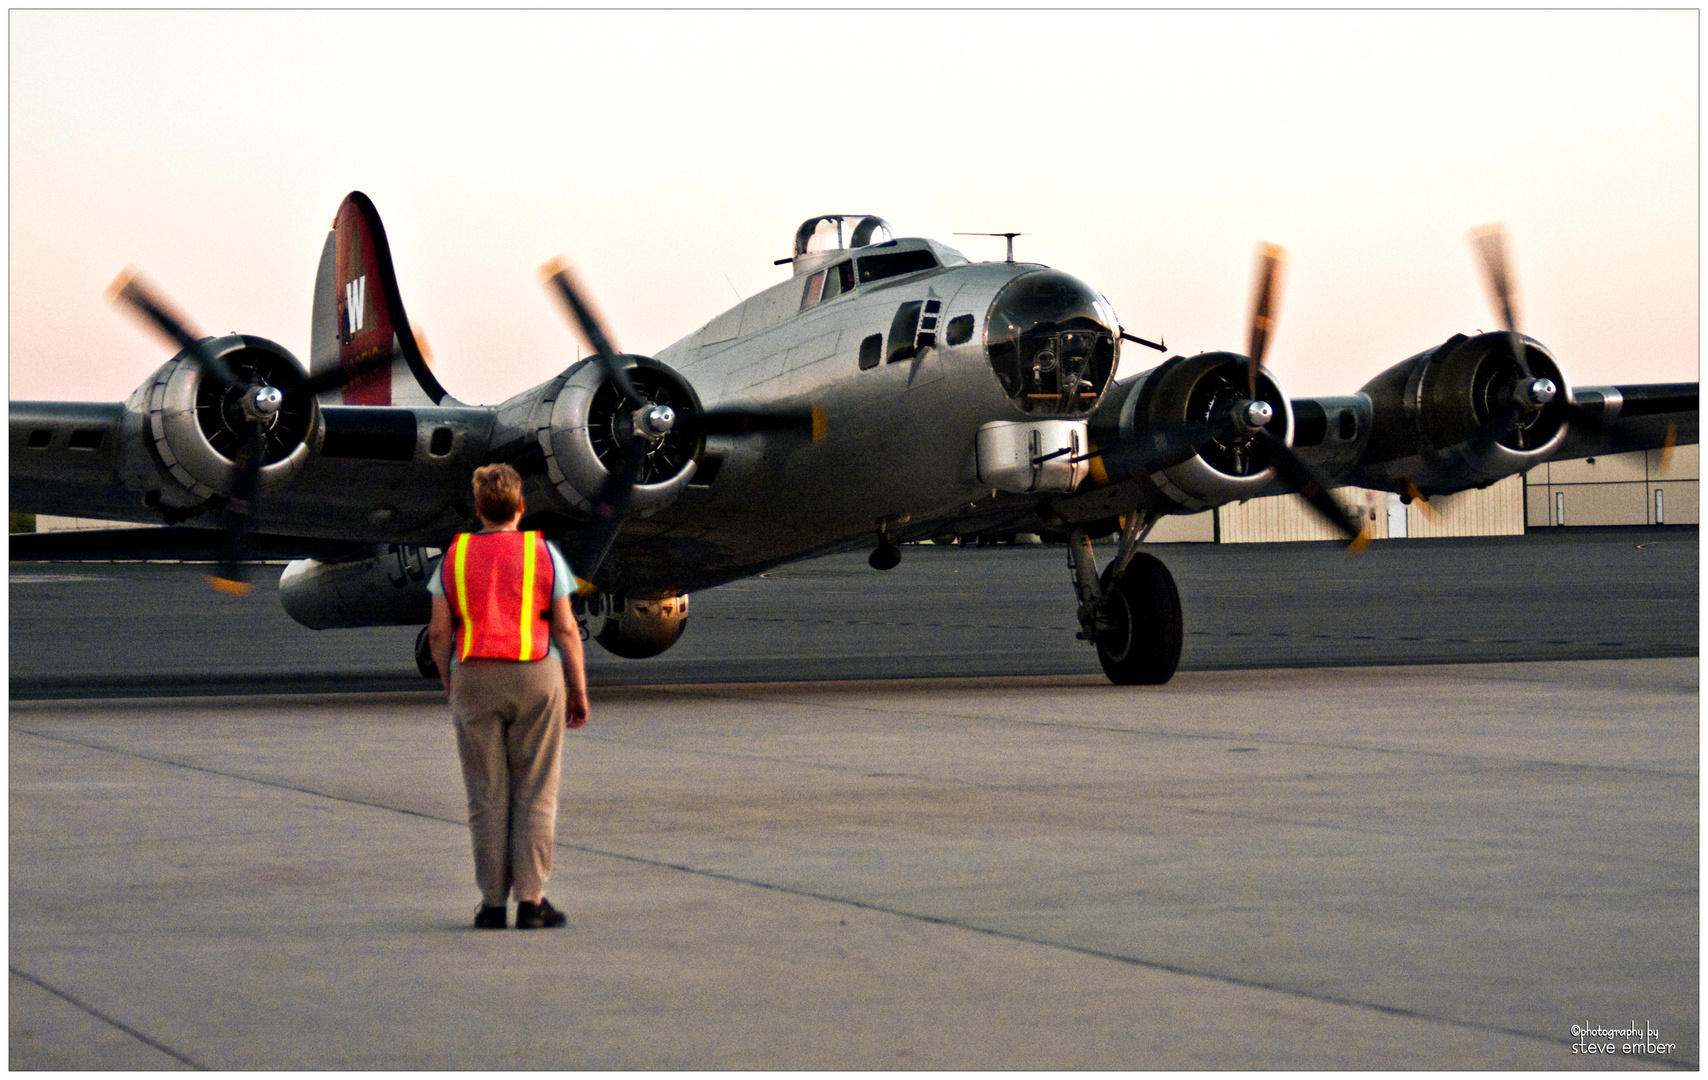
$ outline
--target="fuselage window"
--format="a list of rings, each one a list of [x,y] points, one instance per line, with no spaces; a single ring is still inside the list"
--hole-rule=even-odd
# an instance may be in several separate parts
[[[821,302],[827,272],[820,270],[809,277],[806,284],[801,305],[802,311]]]
[[[938,264],[933,254],[927,250],[910,250],[862,257],[858,259],[858,280],[862,284],[923,270],[935,268]]]
[[[828,301],[843,293],[854,291],[854,270],[852,262],[844,262],[827,269],[822,299]]]
[[[852,291],[854,287],[854,270],[851,262],[845,262],[815,273],[808,278],[803,294],[801,311],[830,300],[843,293]]]

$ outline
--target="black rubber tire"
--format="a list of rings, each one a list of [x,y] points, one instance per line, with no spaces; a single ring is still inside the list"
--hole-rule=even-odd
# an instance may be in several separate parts
[[[424,626],[418,635],[415,646],[415,657],[418,670],[425,679],[439,680],[439,673],[437,665],[432,655],[429,642],[429,628]]]
[[[1101,665],[1109,679],[1117,685],[1160,685],[1170,680],[1178,665],[1183,643],[1183,621],[1178,591],[1170,572],[1160,560],[1142,552],[1135,555],[1124,574],[1116,578],[1106,570],[1102,584],[1104,599],[1098,622],[1096,647]]]

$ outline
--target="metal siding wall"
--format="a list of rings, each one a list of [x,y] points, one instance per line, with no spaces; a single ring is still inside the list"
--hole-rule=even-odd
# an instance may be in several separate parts
[[[1437,516],[1428,516],[1416,502],[1406,508],[1408,536],[1414,538],[1496,535],[1522,535],[1525,528],[1526,490],[1523,477],[1514,475],[1483,489],[1432,498],[1429,503]],[[1222,543],[1264,543],[1337,539],[1337,535],[1297,494],[1256,499],[1219,508]],[[1388,539],[1387,492],[1351,487],[1333,490],[1332,496],[1343,505],[1360,509],[1371,539]]]
[[[1554,485],[1594,483],[1643,482],[1647,479],[1646,451],[1636,451],[1625,453],[1600,456],[1584,459],[1549,462],[1549,482]]]
[[[1699,524],[1699,448],[1696,443],[1675,447],[1664,471],[1661,467],[1662,450],[1638,451],[1573,460],[1549,462],[1527,474],[1527,523],[1532,527],[1554,526],[1557,496],[1564,496],[1566,526],[1654,524],[1654,493],[1658,488],[1665,494],[1665,524]]]
[[[1160,519],[1145,540],[1146,544],[1194,542],[1213,542],[1215,538],[1214,511],[1203,511],[1192,515],[1169,515]]]
[[[1668,468],[1662,472],[1660,466],[1661,458],[1666,455],[1660,450],[1647,450],[1647,479],[1651,482],[1662,480],[1699,480],[1699,447],[1696,443],[1674,447]]]
[[[98,530],[140,528],[152,527],[145,524],[51,515],[36,515],[36,532],[43,532]]]
[[[1255,499],[1218,508],[1222,543],[1262,543],[1328,540],[1337,538],[1339,534],[1320,519],[1304,499],[1294,493]],[[1360,510],[1372,536],[1379,539],[1387,537],[1386,492],[1349,487],[1332,490],[1331,496],[1343,506]],[[1374,511],[1376,520],[1369,520]]]
[[[1433,497],[1428,501],[1436,516],[1427,515],[1416,502],[1408,507],[1408,527],[1413,538],[1501,535],[1522,535],[1525,527],[1526,497],[1524,478],[1518,474],[1499,481],[1484,489],[1473,489],[1450,495]]]
[[[1658,489],[1664,492],[1664,525],[1699,525],[1699,481],[1670,481],[1649,486],[1647,507],[1650,523],[1653,523],[1654,498],[1652,493]]]

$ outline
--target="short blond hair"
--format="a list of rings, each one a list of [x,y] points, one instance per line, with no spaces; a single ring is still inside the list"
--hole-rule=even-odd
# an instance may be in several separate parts
[[[523,507],[522,482],[519,473],[509,464],[499,463],[480,467],[474,471],[472,481],[476,512],[489,523],[501,523],[511,521]]]

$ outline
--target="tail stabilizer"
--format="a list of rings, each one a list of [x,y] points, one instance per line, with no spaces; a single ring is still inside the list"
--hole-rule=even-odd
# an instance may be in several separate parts
[[[310,357],[311,376],[342,366],[348,368],[390,352],[393,362],[321,395],[322,405],[375,405],[426,406],[454,403],[432,373],[405,314],[383,225],[371,200],[360,191],[352,191],[340,205],[322,253],[315,286]]]

